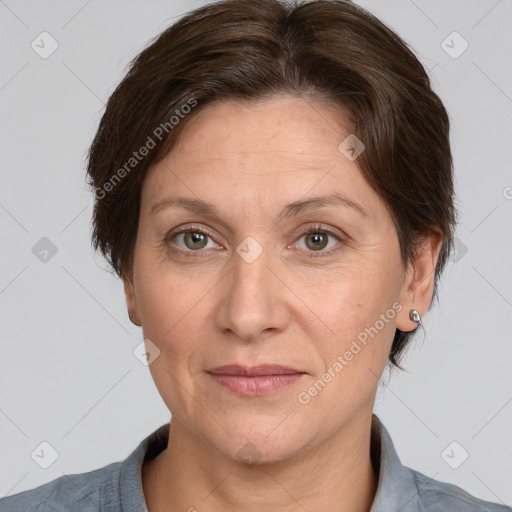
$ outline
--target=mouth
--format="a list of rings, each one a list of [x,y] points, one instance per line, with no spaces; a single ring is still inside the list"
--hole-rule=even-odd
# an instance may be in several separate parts
[[[216,375],[247,376],[285,375],[300,374],[306,373],[296,369],[274,364],[265,364],[253,367],[248,367],[240,365],[227,365],[207,370],[207,372]]]
[[[267,364],[253,367],[249,367],[238,365],[227,365],[210,369],[206,371],[214,380],[234,393],[241,396],[258,396],[272,393],[290,385],[300,379],[306,372],[301,371],[296,369],[274,364]]]

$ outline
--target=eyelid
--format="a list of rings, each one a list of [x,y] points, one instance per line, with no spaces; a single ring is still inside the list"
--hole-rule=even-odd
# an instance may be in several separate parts
[[[165,235],[165,241],[171,240],[175,236],[184,232],[191,232],[195,231],[200,232],[206,234],[212,238],[215,238],[217,235],[213,233],[210,229],[203,226],[204,225],[188,224],[183,224],[173,229]]]
[[[303,236],[302,235],[310,233],[315,232],[327,233],[333,235],[340,240],[342,240],[347,237],[344,233],[330,226],[319,223],[315,223],[311,225],[299,228],[299,235]]]

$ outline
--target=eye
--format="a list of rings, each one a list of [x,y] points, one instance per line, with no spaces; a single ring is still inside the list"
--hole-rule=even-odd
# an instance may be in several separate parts
[[[323,227],[320,224],[315,226],[309,227],[302,231],[300,239],[296,244],[296,246],[303,250],[310,252],[315,252],[320,254],[310,254],[311,257],[330,255],[337,251],[336,246],[342,241],[341,237],[336,234],[332,231]]]
[[[165,241],[169,246],[174,245],[178,247],[171,249],[184,253],[199,252],[204,249],[216,249],[220,247],[213,241],[211,236],[204,228],[192,227],[183,227],[182,229],[169,233],[166,238]]]
[[[210,252],[205,249],[221,249],[223,247],[214,242],[213,237],[205,228],[194,226],[184,226],[176,231],[172,231],[165,237],[165,242],[171,251],[187,256],[198,256],[203,252],[205,256]],[[295,246],[307,253],[309,257],[321,257],[330,256],[338,250],[342,237],[331,230],[321,225],[317,225],[307,227],[301,231],[301,235]]]

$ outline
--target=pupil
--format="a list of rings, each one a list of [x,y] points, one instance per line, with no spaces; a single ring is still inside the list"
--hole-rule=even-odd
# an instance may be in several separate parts
[[[190,248],[203,248],[206,244],[206,235],[201,233],[195,232],[189,232],[185,234],[185,239]]]
[[[316,249],[325,247],[326,243],[326,238],[324,234],[320,233],[313,233],[315,234],[310,234],[310,239],[312,248]]]

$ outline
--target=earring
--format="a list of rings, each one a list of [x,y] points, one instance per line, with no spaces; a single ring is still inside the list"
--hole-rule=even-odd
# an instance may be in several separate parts
[[[419,313],[416,309],[411,309],[410,312],[409,316],[411,320],[419,325],[421,324],[421,317]]]

